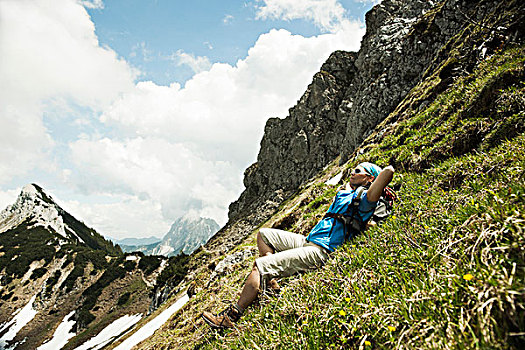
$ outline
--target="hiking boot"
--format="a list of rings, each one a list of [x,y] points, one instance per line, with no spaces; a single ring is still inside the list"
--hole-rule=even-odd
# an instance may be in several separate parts
[[[237,304],[231,304],[230,306],[221,312],[217,315],[213,315],[212,313],[208,312],[202,312],[202,318],[213,328],[219,329],[230,328],[235,328],[234,322],[238,321],[242,315],[243,312]]]

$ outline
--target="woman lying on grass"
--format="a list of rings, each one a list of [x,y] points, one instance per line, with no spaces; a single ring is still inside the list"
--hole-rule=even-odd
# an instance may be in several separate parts
[[[307,237],[282,230],[263,228],[257,233],[257,245],[260,256],[255,262],[254,266],[246,281],[238,302],[232,305],[217,315],[207,312],[203,312],[202,317],[212,328],[232,328],[242,315],[244,311],[257,297],[260,290],[265,290],[267,286],[273,289],[279,289],[275,278],[289,276],[299,272],[308,271],[322,266],[332,252],[349,239],[363,230],[373,214],[378,201],[383,191],[393,178],[394,168],[389,166],[382,170],[377,165],[370,163],[361,163],[352,172],[345,189],[338,191],[328,211],[324,217],[312,230]]]

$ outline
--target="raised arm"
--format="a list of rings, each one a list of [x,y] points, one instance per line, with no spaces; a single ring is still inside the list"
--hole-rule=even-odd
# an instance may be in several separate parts
[[[370,202],[374,202],[378,201],[384,189],[391,181],[393,177],[395,171],[392,166],[388,166],[384,168],[373,182],[367,192],[367,200]]]

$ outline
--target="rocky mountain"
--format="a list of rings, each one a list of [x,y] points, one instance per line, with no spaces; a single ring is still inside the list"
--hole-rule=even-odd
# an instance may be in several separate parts
[[[372,348],[476,348],[521,349],[525,343],[523,265],[523,178],[525,133],[524,72],[525,3],[515,0],[449,0],[433,1],[411,0],[383,0],[366,15],[367,30],[359,52],[333,52],[286,118],[271,118],[267,122],[257,161],[245,171],[245,190],[237,201],[230,205],[229,222],[201,248],[190,256],[188,275],[183,282],[191,285],[192,298],[185,309],[145,343],[140,344],[140,349],[245,348],[255,344],[260,348],[334,347],[355,349]],[[224,309],[223,299],[235,299],[256,255],[252,248],[258,227],[275,227],[305,234],[322,217],[335,191],[327,179],[345,179],[348,170],[364,159],[397,168],[395,184],[400,200],[396,205],[395,218],[334,253],[325,269],[285,280],[280,297],[262,297],[236,329],[219,336],[198,318],[202,311]]]
[[[199,217],[192,215],[186,215],[176,220],[172,225],[170,229],[159,244],[152,250],[151,254],[156,255],[173,256],[182,252],[187,255],[188,255],[207,242],[209,238],[213,236],[221,227],[212,219]]]
[[[116,254],[120,253],[119,249],[110,242],[106,240],[99,234],[74,218],[55,203],[51,197],[44,192],[42,188],[35,184],[24,186],[15,203],[9,206],[0,213],[0,233],[23,227],[27,228],[27,232],[46,230],[53,236],[52,243],[61,246],[68,244],[73,244],[85,246],[94,249],[101,249],[110,254]],[[18,255],[16,248],[8,253],[14,256]],[[22,259],[22,254],[17,260]],[[8,259],[6,255],[3,259]]]
[[[271,118],[267,121],[257,160],[245,172],[244,180],[245,190],[237,201],[230,205],[229,217],[232,222],[247,217],[246,213],[264,212],[268,206],[273,207],[289,196],[337,157],[344,163],[356,148],[373,130],[376,126],[390,114],[414,86],[437,67],[450,49],[452,38],[463,30],[467,24],[483,23],[486,17],[498,8],[503,8],[508,1],[499,2],[454,0],[440,1],[414,0],[384,0],[366,14],[366,32],[358,52],[335,51],[323,65],[302,97],[285,118]],[[516,39],[517,23],[513,27],[503,26],[498,31],[494,27],[490,38],[478,42],[476,47],[461,47],[472,61],[490,54],[500,42]],[[452,77],[459,72],[459,68],[451,66],[448,79],[444,80],[442,88],[452,82]],[[422,103],[422,108],[431,101],[431,97]]]
[[[38,185],[32,184],[24,187],[15,202],[0,213],[0,348],[35,349],[41,346],[50,349],[78,346],[99,333],[103,328],[120,319],[130,317],[136,322],[150,310],[151,292],[167,261],[159,257],[145,257],[139,254],[123,254],[119,247],[106,240],[97,232],[76,219],[64,210]]]
[[[175,256],[181,253],[188,255],[207,242],[221,227],[212,219],[204,218],[188,214],[177,219],[172,225],[170,229],[161,240],[150,242],[152,240],[146,240],[128,239],[117,242],[124,252],[141,252],[147,255]]]

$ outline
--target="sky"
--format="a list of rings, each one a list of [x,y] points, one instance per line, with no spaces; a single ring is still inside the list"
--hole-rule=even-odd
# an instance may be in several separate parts
[[[178,217],[190,215],[213,218],[222,226],[227,222],[228,205],[237,199],[244,188],[242,181],[244,170],[256,160],[266,120],[271,117],[285,118],[332,51],[339,50],[357,51],[364,32],[364,14],[378,1],[372,0],[190,0],[0,0],[0,210],[13,203],[24,185],[34,183],[40,185],[67,211],[105,236],[115,238],[163,236]]]

